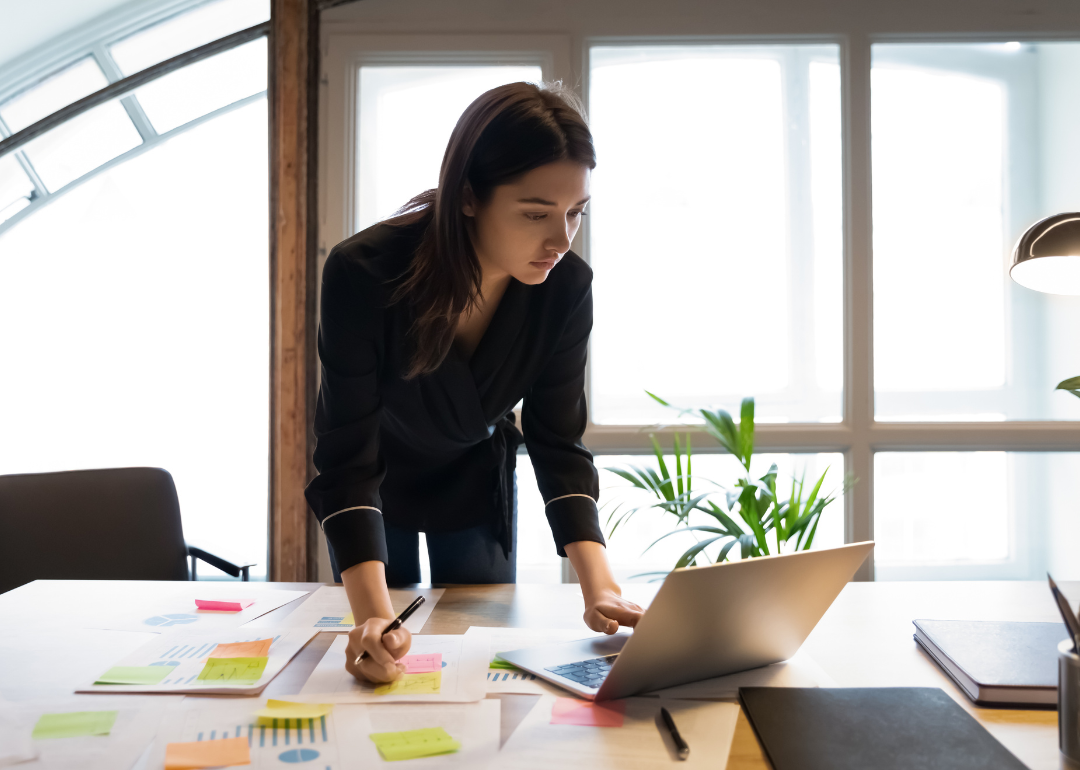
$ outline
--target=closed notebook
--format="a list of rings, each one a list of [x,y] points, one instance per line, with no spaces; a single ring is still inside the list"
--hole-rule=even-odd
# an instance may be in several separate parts
[[[1025,766],[943,691],[937,688],[764,688],[739,688],[740,701],[774,770],[910,770],[917,767],[938,770],[1024,770]]]
[[[1068,636],[1064,623],[927,620],[913,620],[916,629],[915,640],[977,705],[1036,705],[1057,707],[1057,644]]]

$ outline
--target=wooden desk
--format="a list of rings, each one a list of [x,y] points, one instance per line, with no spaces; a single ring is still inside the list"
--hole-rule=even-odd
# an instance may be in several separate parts
[[[1060,622],[1048,590],[1043,582],[944,582],[936,583],[849,583],[803,647],[839,686],[935,686],[944,689],[1033,770],[1058,770],[1056,712],[976,709],[917,647],[912,638],[912,618],[939,618]],[[15,701],[69,695],[75,687],[153,637],[149,634],[93,630],[85,626],[127,604],[141,603],[173,587],[165,583],[97,581],[39,581],[0,596],[0,696]],[[422,632],[459,635],[471,625],[578,628],[586,630],[581,620],[581,599],[577,585],[519,585],[449,587]],[[297,693],[334,638],[332,633],[319,633],[264,692],[277,698]],[[749,726],[741,714],[728,766],[732,770],[769,767]],[[536,696],[500,695],[504,739],[528,711]],[[627,585],[627,597],[646,606],[656,591],[656,585]],[[251,584],[252,592],[266,587],[315,590],[318,584]],[[1080,596],[1080,582],[1062,584],[1074,605]],[[284,620],[302,599],[271,612],[271,617]]]

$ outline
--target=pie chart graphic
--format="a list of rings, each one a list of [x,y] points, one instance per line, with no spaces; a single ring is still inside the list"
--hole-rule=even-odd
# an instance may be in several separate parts
[[[286,751],[280,754],[278,758],[281,762],[293,764],[297,764],[312,761],[320,756],[319,752],[313,749],[307,748],[301,749],[294,749]]]
[[[165,627],[193,623],[198,620],[198,616],[193,614],[176,613],[178,614],[167,614],[151,617],[144,620],[144,624],[152,626]]]

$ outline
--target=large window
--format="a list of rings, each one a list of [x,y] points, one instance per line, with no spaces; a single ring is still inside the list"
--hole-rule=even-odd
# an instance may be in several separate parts
[[[256,561],[253,577],[266,576],[269,382],[268,169],[265,38],[253,40],[181,68],[68,120],[0,157],[0,358],[5,364],[0,386],[0,474],[125,466],[156,466],[169,470],[176,482],[187,541],[230,559]],[[74,102],[151,65],[268,19],[266,1],[216,0],[134,31],[122,26],[123,36],[95,41],[92,50],[17,89],[0,83],[0,140],[11,136]]]

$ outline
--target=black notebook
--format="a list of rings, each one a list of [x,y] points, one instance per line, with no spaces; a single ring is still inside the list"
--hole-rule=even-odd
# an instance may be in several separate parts
[[[977,705],[1016,705],[1057,707],[1058,658],[1057,645],[1069,635],[1063,623],[932,620],[915,620],[915,640]]]
[[[940,688],[786,688],[744,687],[739,690],[740,701],[774,770],[917,770],[1025,770],[1025,766]]]

